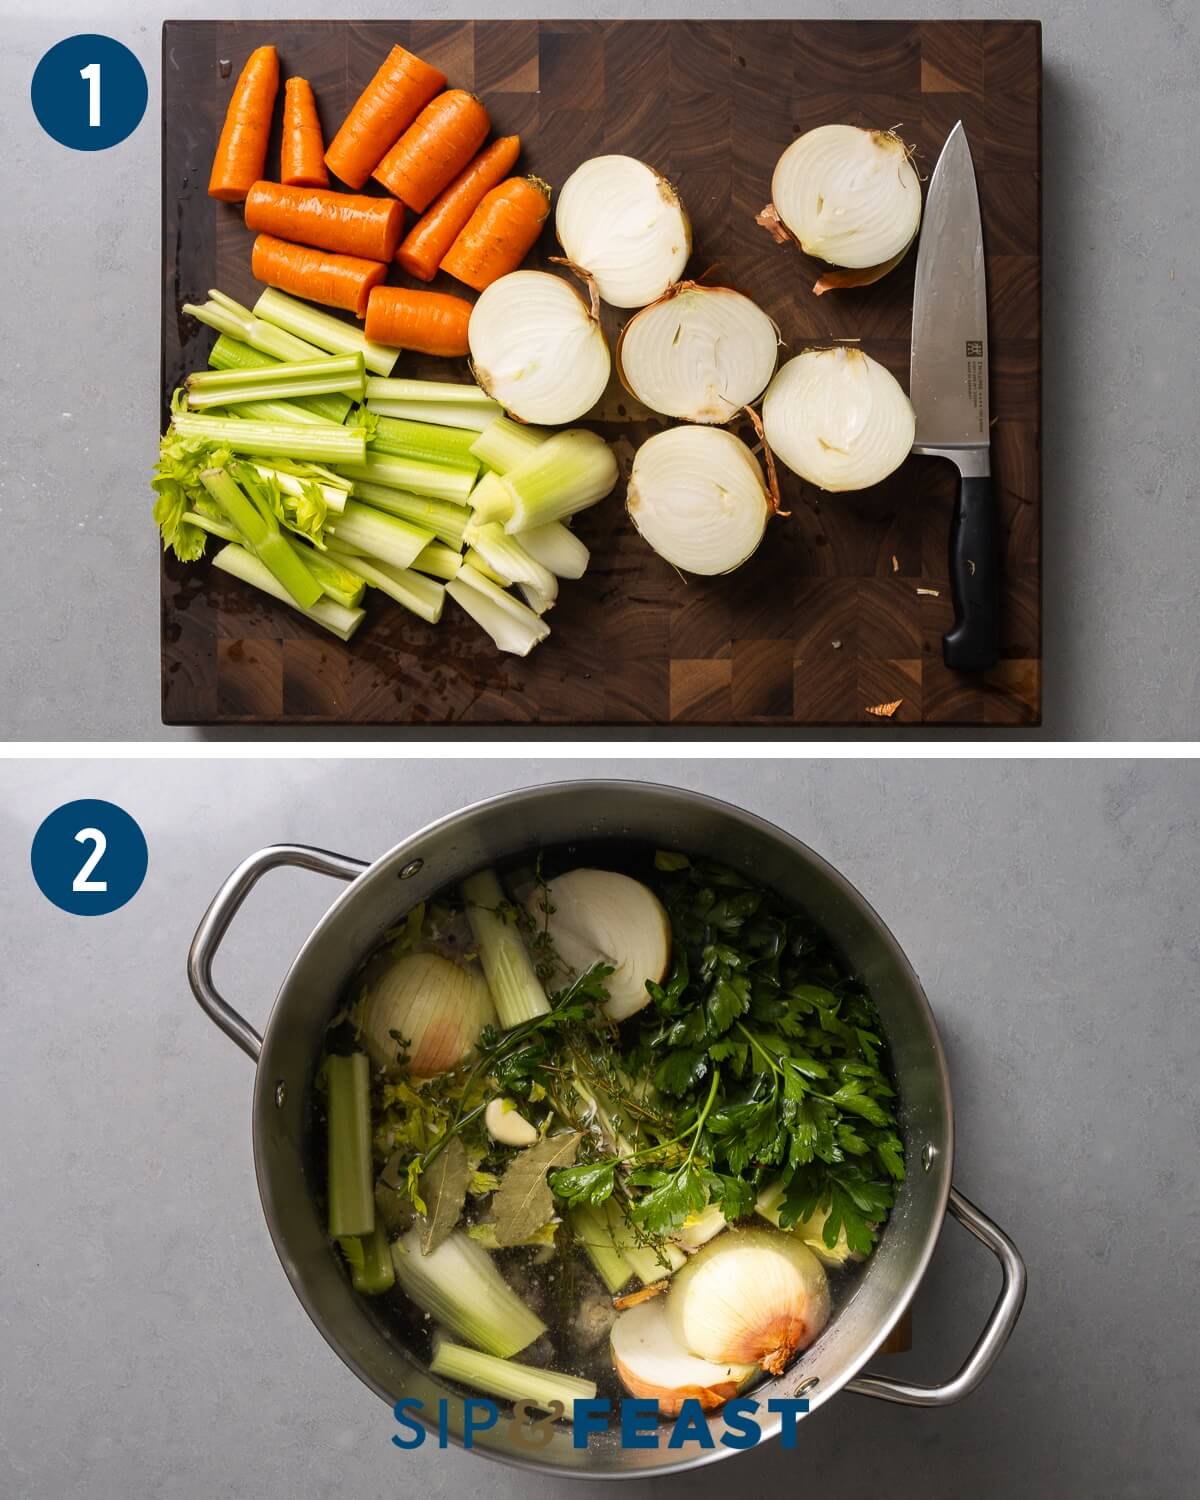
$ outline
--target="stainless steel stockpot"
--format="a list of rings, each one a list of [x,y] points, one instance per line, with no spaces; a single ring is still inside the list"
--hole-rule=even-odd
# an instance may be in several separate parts
[[[547,846],[613,838],[638,840],[716,858],[745,871],[808,911],[825,928],[875,998],[890,1046],[909,1170],[881,1239],[850,1296],[821,1337],[784,1375],[756,1389],[764,1438],[777,1436],[781,1419],[765,1410],[768,1398],[803,1394],[814,1410],[843,1389],[908,1405],[943,1406],[962,1398],[984,1378],[1012,1331],[1025,1295],[1025,1267],[1008,1237],[952,1187],[953,1119],[947,1067],[933,1017],[919,980],[891,933],[859,892],[812,850],[756,815],[689,791],[637,781],[556,782],[493,797],[431,824],[371,863],[309,847],[282,844],[255,852],[234,871],[213,900],[196,933],[187,964],[191,986],[204,1011],[257,1063],[252,1106],[253,1150],[263,1210],[282,1266],[312,1321],[344,1362],[388,1404],[413,1396],[431,1413],[447,1398],[451,1429],[461,1429],[462,1398],[423,1368],[370,1300],[355,1293],[318,1212],[309,1096],[323,1034],[346,979],[403,911],[480,867]],[[928,1387],[861,1372],[905,1310],[926,1269],[948,1212],[998,1257],[1002,1288],[985,1328],[960,1370],[945,1383]],[[214,988],[211,965],[223,937],[248,892],[266,872],[289,865],[348,882],[291,963],[261,1036]],[[475,1449],[501,1461],[571,1477],[643,1477],[696,1467],[738,1451],[720,1445],[724,1422],[718,1412],[710,1420],[713,1449],[624,1449],[608,1438],[576,1450],[565,1431],[539,1449],[514,1439],[507,1421],[475,1437]]]

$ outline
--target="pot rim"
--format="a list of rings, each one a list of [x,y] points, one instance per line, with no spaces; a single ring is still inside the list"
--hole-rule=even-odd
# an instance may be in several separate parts
[[[825,1383],[811,1401],[807,1417],[861,1374],[906,1311],[925,1275],[945,1223],[952,1181],[955,1139],[953,1098],[947,1063],[934,1014],[917,973],[888,925],[853,883],[809,845],[767,819],[726,800],[667,783],[610,777],[548,781],[495,793],[428,822],[369,862],[336,896],[288,964],[263,1028],[262,1057],[269,1053],[282,997],[295,971],[343,908],[359,896],[362,884],[383,874],[383,868],[406,862],[419,842],[473,819],[492,806],[535,801],[556,794],[583,794],[592,789],[638,797],[662,794],[739,821],[786,846],[790,852],[819,866],[837,889],[864,913],[884,940],[894,961],[907,978],[926,1026],[946,1111],[946,1134],[934,1164],[940,1175],[935,1204],[905,1289],[879,1323],[858,1366]],[[292,1271],[271,1209],[262,1128],[274,1101],[269,1069],[256,1064],[251,1106],[254,1167],[261,1206],[275,1252],[293,1290],[312,1323],[345,1366],[390,1407],[393,1399],[328,1331],[302,1277]],[[597,1471],[532,1461],[490,1446],[471,1447],[470,1452],[515,1469],[574,1480],[609,1481],[658,1478],[694,1470],[745,1450],[718,1445],[676,1462],[655,1466],[651,1472],[618,1469]],[[770,1422],[759,1413],[761,1434],[755,1448],[778,1437],[783,1422],[777,1413]],[[447,1435],[458,1449],[465,1446],[455,1433]]]

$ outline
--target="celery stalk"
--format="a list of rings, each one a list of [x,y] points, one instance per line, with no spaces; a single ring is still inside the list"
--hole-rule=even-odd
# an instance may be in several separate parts
[[[308,426],[341,426],[328,417],[315,412],[299,404],[303,397],[296,401],[260,400],[233,403],[214,409],[208,408],[210,414],[218,414],[223,411],[229,415],[244,419],[271,422],[283,422]],[[189,397],[189,408],[193,405]]]
[[[584,429],[573,429],[557,433],[504,476],[502,482],[512,495],[513,507],[504,528],[512,533],[537,527],[573,514],[595,503],[610,493],[618,478],[617,462],[609,445],[596,434]]]
[[[176,411],[172,417],[172,425],[180,436],[200,439],[236,452],[267,457],[284,455],[292,459],[305,459],[339,464],[361,462],[365,455],[365,436],[362,430],[330,425],[314,426],[261,422],[231,417],[220,417]]]
[[[292,607],[343,641],[349,641],[366,616],[362,609],[347,609],[330,599],[322,596],[311,608],[303,609],[255,555],[239,544],[231,543],[213,557],[213,566]]]
[[[509,594],[467,561],[453,581],[447,584],[447,593],[490,636],[499,650],[524,656],[549,635],[550,628],[539,615]]]
[[[262,476],[276,481],[283,492],[298,498],[303,497],[305,486],[315,484],[328,510],[338,513],[343,511],[351,490],[351,482],[342,480],[330,471],[314,466],[311,479],[262,462],[252,462],[251,467]]]
[[[240,535],[235,528],[212,517],[196,511],[189,510],[184,512],[183,521],[196,526],[217,537],[228,542],[236,543],[240,541]]]
[[[270,571],[301,608],[310,608],[322,596],[322,589],[302,560],[295,555],[281,531],[275,515],[246,494],[229,473],[222,469],[207,469],[199,476],[204,487],[225,513],[248,547]]]
[[[606,1222],[613,1246],[628,1264],[641,1282],[646,1286],[670,1276],[686,1262],[687,1254],[669,1240],[659,1247],[649,1244],[638,1244],[633,1232],[623,1219],[611,1198],[599,1212]]]
[[[491,406],[498,413],[500,409],[499,404],[487,397],[480,387],[472,383],[458,383],[394,378],[390,379],[372,377],[367,380],[367,400],[371,401],[376,398],[386,400],[431,402],[443,405],[461,405],[469,407],[482,404]]]
[[[348,502],[342,515],[327,518],[327,530],[339,541],[349,542],[364,553],[402,569],[407,569],[433,538],[432,532],[418,527],[399,517],[384,513],[353,500]]]
[[[475,548],[468,548],[463,557],[463,563],[469,566],[501,589],[507,588],[507,581],[497,573],[493,571],[481,554]]]
[[[598,1387],[595,1382],[502,1358],[451,1342],[439,1334],[434,1340],[430,1372],[494,1396],[513,1401],[525,1400],[542,1411],[553,1411],[556,1403],[561,1407],[563,1420],[572,1420],[575,1400],[595,1399]]]
[[[413,1302],[457,1335],[490,1354],[506,1357],[520,1352],[546,1332],[546,1324],[522,1302],[497,1269],[487,1252],[458,1228],[427,1255],[421,1252],[421,1229],[417,1225],[391,1246],[396,1280]]]
[[[287,537],[289,545],[304,562],[322,589],[323,594],[348,609],[355,609],[361,604],[367,581],[362,572],[356,569],[352,560],[339,557],[331,551],[323,552],[292,537]]]
[[[483,431],[470,447],[470,452],[491,469],[502,475],[526,458],[546,441],[550,434],[543,429],[518,423],[501,414]]]
[[[222,334],[246,344],[282,362],[320,357],[325,351],[255,316],[250,310],[215,289],[210,289],[208,301],[202,304],[184,304],[181,310]]]
[[[634,1270],[614,1243],[611,1229],[606,1216],[598,1209],[590,1205],[584,1205],[571,1211],[571,1221],[576,1243],[583,1248],[590,1262],[611,1295],[619,1293],[634,1276]]]
[[[188,376],[185,383],[189,409],[264,401],[285,401],[294,397],[339,393],[361,398],[366,383],[361,354],[347,354],[279,364],[256,370],[198,371]]]
[[[273,288],[268,288],[260,296],[254,307],[254,314],[260,319],[330,353],[361,354],[367,369],[381,376],[388,375],[396,363],[399,351],[368,340],[360,328]]]
[[[346,1056],[330,1055],[326,1060],[328,1130],[327,1134],[328,1160],[327,1196],[329,1233],[334,1237],[371,1235],[375,1228],[375,1217],[370,1118],[370,1066],[366,1053],[356,1052]]]
[[[450,502],[360,480],[352,482],[355,497],[377,508],[399,516],[433,532],[435,536],[453,548],[461,548],[464,534],[471,516],[467,508]]]
[[[473,520],[481,525],[490,522],[506,522],[512,512],[513,498],[498,474],[490,472],[484,474],[469,495],[468,502],[473,512]]]
[[[553,606],[557,597],[558,585],[556,577],[533,558],[514,537],[508,535],[498,522],[484,524],[472,523],[465,532],[465,540],[486,562],[490,571],[506,584],[530,586],[542,608],[529,601],[538,614]]]
[[[461,568],[463,559],[460,553],[451,546],[436,540],[425,547],[412,564],[413,570],[430,575],[438,579],[451,580],[457,575]]]
[[[279,363],[275,358],[225,334],[220,334],[209,354],[209,366],[217,370],[250,370],[267,368]],[[333,394],[300,398],[294,403],[317,415],[341,425],[354,405],[350,398],[342,395]]]
[[[389,455],[366,453],[363,460],[343,461],[336,466],[349,479],[410,491],[463,505],[474,486],[474,473],[468,469],[454,468],[441,463],[431,463]]]
[[[478,473],[479,463],[470,450],[475,434],[470,430],[377,415],[375,429],[368,443],[368,452],[411,458],[470,470],[473,475]]]
[[[351,1270],[353,1288],[362,1295],[373,1296],[382,1295],[394,1286],[395,1276],[387,1230],[379,1213],[377,1204],[375,1227],[370,1235],[358,1237],[344,1236],[338,1239],[339,1246]]]
[[[494,871],[486,868],[462,881],[461,890],[469,923],[479,951],[480,960],[502,1027],[510,1028],[535,1016],[548,1013],[550,1005],[516,923],[515,909],[505,895]],[[457,585],[450,583],[446,588],[451,591]]]
[[[515,538],[533,558],[560,578],[578,579],[585,573],[590,559],[589,548],[562,522],[555,521],[540,527],[515,533]]]
[[[411,569],[399,569],[362,555],[347,558],[331,549],[330,558],[365,579],[366,583],[382,592],[430,624],[438,624],[444,605],[445,590],[441,584]]]
[[[488,426],[500,410],[496,404],[483,401],[471,404],[450,403],[446,404],[425,400],[398,400],[381,397],[371,398],[369,381],[367,408],[376,415],[399,420],[409,420],[479,433]]]

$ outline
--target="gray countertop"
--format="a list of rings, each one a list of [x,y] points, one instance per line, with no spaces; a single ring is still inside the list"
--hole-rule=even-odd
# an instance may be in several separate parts
[[[165,730],[159,721],[157,557],[147,489],[158,400],[159,171],[158,30],[165,16],[313,16],[337,11],[327,0],[225,0],[218,5],[80,2],[55,10],[33,0],[6,0],[5,46],[0,53],[0,186],[5,207],[4,356],[0,368],[0,509],[5,535],[0,613],[0,735],[13,739],[195,738],[198,730]],[[1184,0],[1068,0],[1050,7],[982,0],[821,0],[816,4],[743,3],[740,14],[984,17],[1044,14],[1045,243],[1045,738],[1196,738],[1200,733],[1200,674],[1194,578],[1200,535],[1195,476],[1200,458],[1195,407],[1200,308],[1192,272],[1200,195],[1193,163],[1195,81],[1200,68],[1200,19]],[[49,45],[75,29],[113,33],[142,57],[152,84],[147,119],[127,142],[94,158],[60,148],[36,127],[28,103],[31,69]],[[729,15],[722,0],[675,4],[558,2],[554,15]],[[479,5],[428,3],[417,9],[429,15],[473,15]],[[361,0],[349,9],[363,18],[396,12],[380,0]],[[546,7],[525,0],[488,14],[540,14]],[[549,731],[561,738],[596,738],[593,731]],[[871,738],[914,738],[881,727]]]
[[[66,762],[9,762],[0,770],[1,890],[7,1027],[0,1078],[0,1494],[22,1500],[213,1500],[218,1497],[584,1496],[583,1484],[534,1479],[454,1450],[397,1451],[390,1412],[344,1368],[308,1322],[278,1265],[259,1209],[249,1145],[250,1065],[192,1003],[183,975],[187,942],[208,899],[239,858],[266,843],[293,839],[372,858],[428,820],[487,794],[544,780],[614,773],[611,762]],[[957,1185],[1012,1234],[1030,1266],[1029,1300],[1010,1344],[978,1392],[948,1411],[913,1411],[842,1394],[804,1423],[797,1454],[768,1446],[695,1476],[641,1483],[628,1494],[673,1500],[729,1493],[801,1493],[810,1482],[842,1500],[1102,1496],[1123,1500],[1183,1494],[1200,1465],[1194,1362],[1200,1331],[1200,1215],[1196,1193],[1200,867],[1198,770],[1172,762],[618,763],[616,775],[675,782],[739,802],[804,839],[855,882],[893,930],[925,983],[948,1051],[958,1112]],[[93,795],[118,801],[138,819],[150,843],[150,875],[133,902],[109,918],[72,919],[46,904],[28,876],[27,850],[37,824],[60,802]],[[263,1020],[289,959],[334,894],[318,876],[280,873],[253,893],[218,963],[218,981],[251,1019]],[[949,1374],[976,1336],[996,1290],[995,1263],[959,1229],[948,1225],[915,1304],[915,1351],[886,1361],[889,1371],[924,1380]]]

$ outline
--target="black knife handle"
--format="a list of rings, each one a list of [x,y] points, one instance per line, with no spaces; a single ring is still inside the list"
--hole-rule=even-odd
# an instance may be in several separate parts
[[[1000,655],[1000,554],[998,519],[991,478],[987,476],[962,476],[950,537],[949,568],[955,624],[943,639],[943,654],[946,667],[963,672],[983,672],[995,665]]]

